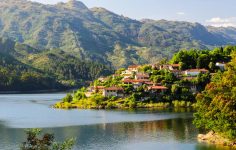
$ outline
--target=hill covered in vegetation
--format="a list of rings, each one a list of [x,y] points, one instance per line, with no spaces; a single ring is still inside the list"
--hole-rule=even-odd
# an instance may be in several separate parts
[[[115,68],[126,67],[132,64],[139,64],[154,63],[164,57],[172,57],[173,53],[177,52],[182,49],[208,49],[217,46],[222,46],[228,44],[236,44],[236,37],[232,34],[236,32],[236,28],[222,28],[206,27],[198,23],[194,23],[162,20],[136,20],[116,14],[103,8],[88,8],[81,2],[75,0],[71,0],[66,3],[59,3],[55,5],[46,5],[25,0],[2,0],[0,4],[0,36],[8,38],[15,41],[29,45],[34,48],[43,51],[50,49],[58,49],[58,51],[63,51],[83,60],[90,61],[96,61]]]
[[[41,51],[24,44],[17,43],[5,38],[0,38],[0,91],[31,91],[38,90],[61,89],[70,88],[79,86],[84,85],[86,81],[90,81],[102,75],[106,75],[111,73],[111,70],[106,66],[95,62],[87,61],[83,61],[78,58],[67,53],[59,50],[49,50]]]

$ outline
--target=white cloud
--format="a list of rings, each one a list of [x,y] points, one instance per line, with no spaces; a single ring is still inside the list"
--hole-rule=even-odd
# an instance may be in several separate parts
[[[217,17],[213,17],[215,18],[212,18],[208,20],[206,20],[207,25],[218,27],[236,27],[236,17],[223,18]]]
[[[185,13],[183,12],[178,12],[175,14],[180,15],[185,15]]]

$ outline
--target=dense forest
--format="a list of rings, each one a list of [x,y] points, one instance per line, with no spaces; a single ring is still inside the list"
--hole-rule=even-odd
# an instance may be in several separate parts
[[[0,91],[30,91],[39,90],[58,89],[62,89],[76,87],[87,84],[86,81],[90,81],[102,75],[107,75],[111,73],[111,70],[109,66],[106,66],[99,63],[88,61],[83,61],[76,57],[62,51],[56,50],[46,50],[40,53],[38,50],[26,45],[17,43],[12,41],[8,39],[0,38]]]
[[[42,72],[24,64],[20,62],[9,56],[2,56],[0,53],[0,91],[10,91],[15,90],[19,91],[30,90],[41,90],[58,88],[62,88],[62,85],[58,83],[55,79],[49,75],[46,75]]]

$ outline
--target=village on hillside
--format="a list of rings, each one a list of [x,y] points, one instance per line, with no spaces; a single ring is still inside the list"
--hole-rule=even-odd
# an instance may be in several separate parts
[[[196,82],[195,82],[200,74],[208,74],[212,75],[215,73],[210,73],[210,71],[204,68],[200,69],[195,69],[181,70],[181,64],[169,64],[157,65],[153,64],[151,65],[143,65],[145,66],[137,65],[130,65],[127,69],[123,69],[119,72],[108,77],[102,77],[98,78],[97,82],[95,82],[87,89],[86,96],[88,97],[95,93],[99,93],[106,97],[126,97],[130,95],[125,92],[125,86],[132,87],[133,91],[137,91],[140,87],[144,87],[144,91],[156,96],[165,94],[165,92],[169,90],[174,83],[170,83],[156,82],[152,78],[154,71],[164,72],[168,72],[172,77],[176,81],[180,80],[185,81],[185,84],[179,85],[187,89],[194,94],[199,92],[198,86]],[[105,83],[115,79],[119,79],[121,84],[116,84],[109,86]],[[216,63],[220,70],[224,70],[226,65],[223,63]],[[146,67],[147,71],[143,68]]]
[[[200,93],[205,90],[206,85],[219,76],[227,69],[228,63],[231,59],[230,53],[231,49],[226,47],[225,49],[221,48],[215,49],[212,51],[200,51],[194,50],[186,51],[184,50],[177,53],[168,62],[164,60],[154,64],[138,65],[132,65],[125,68],[121,68],[115,71],[112,75],[104,77],[100,77],[90,83],[90,86],[81,88],[73,93],[68,93],[67,96],[62,99],[62,101],[55,104],[54,108],[92,108],[96,109],[111,108],[143,108],[166,107],[193,107],[196,102],[196,96]]]

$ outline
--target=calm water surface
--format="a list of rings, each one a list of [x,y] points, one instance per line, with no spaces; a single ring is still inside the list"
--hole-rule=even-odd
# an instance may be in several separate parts
[[[66,95],[63,93],[57,93],[55,94],[20,94],[0,95],[0,149],[5,150],[13,150],[18,149],[19,145],[25,138],[24,130],[27,128],[43,128],[45,132],[55,133],[55,135],[59,141],[67,138],[74,137],[77,139],[75,150],[141,150],[145,149],[148,150],[157,150],[161,149],[170,150],[221,150],[222,148],[200,143],[198,143],[196,138],[198,131],[192,124],[192,113],[186,110],[137,110],[123,111],[85,110],[60,110],[52,109],[51,105]]]

